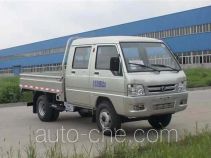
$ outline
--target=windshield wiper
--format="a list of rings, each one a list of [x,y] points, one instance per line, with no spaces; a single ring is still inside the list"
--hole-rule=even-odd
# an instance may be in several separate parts
[[[169,65],[157,64],[151,64],[152,66],[156,66],[160,67],[169,68],[172,70],[179,72],[181,70],[168,66]]]
[[[143,64],[133,63],[127,63],[129,64],[136,65],[142,67],[152,69],[150,70],[161,72],[157,69]]]

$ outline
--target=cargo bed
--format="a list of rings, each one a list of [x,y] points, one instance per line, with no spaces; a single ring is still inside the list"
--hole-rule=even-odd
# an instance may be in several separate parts
[[[55,72],[53,73],[48,73],[30,74],[21,74],[20,77],[20,86],[22,90],[30,90],[54,93],[62,93],[63,91],[63,81],[62,76],[60,72],[56,73]]]

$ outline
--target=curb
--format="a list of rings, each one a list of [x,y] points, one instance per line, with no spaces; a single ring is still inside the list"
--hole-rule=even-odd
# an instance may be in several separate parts
[[[211,89],[211,86],[207,86],[209,87],[201,87],[191,88],[187,88],[188,91],[193,91],[202,90],[206,90]]]
[[[0,104],[0,108],[9,107],[15,107],[22,106],[26,106],[26,103],[24,102],[19,102],[15,103],[12,103]]]

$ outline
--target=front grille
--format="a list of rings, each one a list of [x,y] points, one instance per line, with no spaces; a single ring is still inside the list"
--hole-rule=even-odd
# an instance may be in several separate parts
[[[153,110],[159,110],[173,108],[174,107],[174,103],[166,103],[162,104],[157,104],[153,106]]]
[[[176,90],[176,85],[174,84],[169,84],[165,85],[159,85],[149,86],[147,87],[148,91],[149,94],[162,93],[168,92],[172,92]]]

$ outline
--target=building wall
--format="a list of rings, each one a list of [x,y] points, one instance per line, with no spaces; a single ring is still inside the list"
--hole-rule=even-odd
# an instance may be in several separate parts
[[[97,36],[120,35],[126,35],[143,36],[155,38],[163,39],[176,54],[181,55],[199,54],[206,53],[211,54],[211,43],[210,45],[211,37],[211,6],[207,6],[209,7],[205,7],[182,12],[138,21],[133,22],[109,27],[77,34],[62,37],[48,40],[11,48],[0,50],[0,69],[12,68],[12,67],[21,65],[23,67],[36,66],[40,66],[52,64],[57,64],[61,63],[66,43],[69,38],[74,36],[85,37]]]

